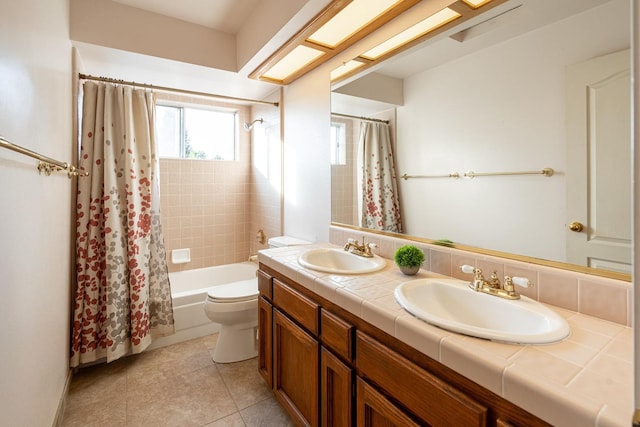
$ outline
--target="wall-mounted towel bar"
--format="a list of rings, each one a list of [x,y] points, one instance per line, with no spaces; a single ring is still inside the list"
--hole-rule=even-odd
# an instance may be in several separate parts
[[[554,174],[554,170],[551,168],[543,168],[545,169],[534,171],[524,171],[502,172],[496,172],[478,173],[471,171],[465,172],[462,176],[469,178],[492,176],[519,175],[542,175],[546,177],[550,177]],[[452,178],[456,179],[460,177],[459,172],[452,172],[454,173],[439,175],[411,175],[405,174],[400,177],[405,180],[416,178]]]
[[[6,148],[8,149],[39,160],[37,168],[39,173],[45,173],[48,177],[53,172],[65,170],[70,178],[73,176],[89,176],[88,172],[80,171],[73,165],[53,159],[30,150],[13,143],[1,136],[0,137],[0,147]]]
[[[470,178],[478,177],[495,176],[502,176],[525,175],[542,175],[546,177],[550,177],[554,174],[554,170],[551,168],[545,168],[541,170],[531,171],[524,171],[502,172],[497,172],[477,173],[470,171],[464,173],[464,176]]]
[[[452,178],[456,179],[460,177],[459,173],[455,172],[450,174],[436,175],[409,175],[405,174],[400,177],[405,180],[409,179],[413,179],[417,178],[421,179],[440,178]]]

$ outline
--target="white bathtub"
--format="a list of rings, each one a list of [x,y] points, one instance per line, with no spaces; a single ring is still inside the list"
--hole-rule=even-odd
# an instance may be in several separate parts
[[[257,264],[250,262],[238,263],[169,273],[171,286],[176,333],[171,336],[156,338],[147,350],[165,346],[215,333],[219,331],[219,324],[211,322],[204,313],[204,304],[209,288],[220,285],[251,279],[256,277]]]

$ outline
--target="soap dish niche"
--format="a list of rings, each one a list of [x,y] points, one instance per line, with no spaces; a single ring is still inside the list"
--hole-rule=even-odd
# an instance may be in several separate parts
[[[176,249],[171,251],[171,260],[173,264],[180,264],[187,263],[191,261],[190,254],[190,248],[185,248],[181,249]]]

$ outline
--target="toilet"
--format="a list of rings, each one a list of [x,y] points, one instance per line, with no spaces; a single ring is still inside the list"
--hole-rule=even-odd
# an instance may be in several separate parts
[[[209,291],[204,306],[206,316],[212,321],[221,325],[213,357],[215,363],[231,363],[249,359],[257,356],[258,349],[257,342],[258,310],[258,277],[250,279],[213,287]],[[274,248],[306,244],[311,242],[287,236],[281,236],[268,239],[269,248]]]

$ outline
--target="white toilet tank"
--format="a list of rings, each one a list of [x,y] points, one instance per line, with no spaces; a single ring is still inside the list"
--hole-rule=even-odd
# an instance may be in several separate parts
[[[277,237],[273,237],[268,239],[268,244],[270,248],[275,248],[300,245],[309,244],[312,242],[288,236],[279,236]]]

